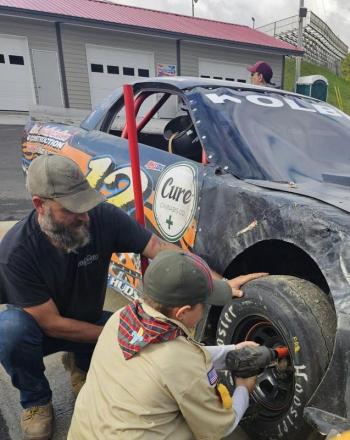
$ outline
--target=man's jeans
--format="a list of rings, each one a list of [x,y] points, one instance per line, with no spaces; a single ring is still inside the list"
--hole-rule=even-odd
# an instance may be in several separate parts
[[[8,305],[6,310],[0,313],[0,362],[10,376],[13,384],[20,392],[20,400],[23,408],[44,405],[51,401],[52,393],[48,382],[44,374],[45,368],[43,361],[44,356],[60,351],[74,352],[76,366],[84,371],[88,370],[95,344],[87,343],[81,343],[52,338],[45,335],[32,316],[24,311],[19,307]],[[95,324],[104,325],[112,313],[104,311],[99,319]]]

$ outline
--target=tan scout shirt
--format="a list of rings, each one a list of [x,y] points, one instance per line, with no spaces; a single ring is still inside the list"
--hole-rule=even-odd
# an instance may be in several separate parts
[[[199,344],[189,337],[179,337],[172,341],[148,345],[138,354],[129,360],[125,360],[117,340],[120,310],[110,318],[100,336],[93,355],[90,369],[87,376],[87,380],[77,399],[69,433],[68,440],[104,439],[139,440],[191,440],[195,439],[206,440],[214,440],[222,438],[234,422],[235,414],[233,409],[224,409],[215,391],[215,385],[210,385],[208,375],[213,366],[210,354]],[[145,311],[150,315],[165,319],[163,315],[144,304]],[[178,321],[173,321],[178,325],[188,332]]]

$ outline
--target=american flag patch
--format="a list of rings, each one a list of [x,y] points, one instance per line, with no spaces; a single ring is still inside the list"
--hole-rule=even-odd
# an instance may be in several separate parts
[[[216,384],[218,380],[218,376],[216,371],[214,367],[207,373],[207,374],[210,385],[212,385]]]

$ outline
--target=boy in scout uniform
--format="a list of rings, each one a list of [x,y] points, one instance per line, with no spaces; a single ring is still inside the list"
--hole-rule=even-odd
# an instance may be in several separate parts
[[[232,299],[231,287],[225,282],[212,279],[209,268],[205,262],[197,256],[178,251],[162,251],[152,262],[146,271],[144,279],[144,294],[142,302],[136,301],[117,312],[109,319],[100,336],[94,352],[86,383],[78,396],[67,440],[113,439],[128,440],[162,440],[166,439],[187,440],[199,439],[212,440],[220,439],[234,430],[248,406],[250,393],[255,386],[255,378],[242,379],[236,378],[236,387],[232,399],[218,388],[218,378],[216,369],[224,368],[226,355],[234,346],[203,346],[191,337],[191,331],[202,318],[205,304],[223,305]]]

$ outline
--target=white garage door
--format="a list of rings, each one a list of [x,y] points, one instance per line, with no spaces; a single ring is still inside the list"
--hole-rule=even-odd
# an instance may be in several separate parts
[[[22,37],[9,36],[0,34],[0,110],[14,110],[27,111],[34,101],[32,77],[32,72],[29,59],[28,50],[28,44],[26,38]]]
[[[119,87],[136,79],[154,76],[154,54],[147,52],[140,52],[93,45],[87,45],[86,49],[89,74],[92,107],[96,106],[114,90]]]
[[[216,60],[203,59],[199,59],[199,76],[205,78],[211,78],[223,80],[243,82],[242,83],[250,82],[250,74],[246,68],[247,66],[234,63],[228,63]]]

